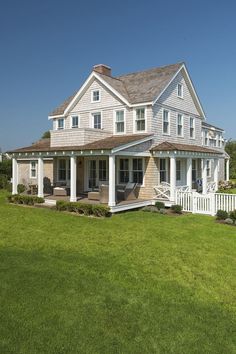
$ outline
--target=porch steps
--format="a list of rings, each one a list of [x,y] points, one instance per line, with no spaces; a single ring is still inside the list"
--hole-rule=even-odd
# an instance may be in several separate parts
[[[145,200],[137,202],[136,202],[124,204],[120,204],[112,207],[110,207],[111,213],[114,213],[126,211],[128,210],[141,208],[145,206],[152,205],[153,203],[153,201],[151,200]]]

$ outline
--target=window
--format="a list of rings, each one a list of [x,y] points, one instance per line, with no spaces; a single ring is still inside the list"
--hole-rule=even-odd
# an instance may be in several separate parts
[[[208,133],[206,129],[204,132],[204,143],[207,147],[208,143]]]
[[[190,138],[195,138],[195,119],[192,117],[190,117]]]
[[[195,159],[193,159],[192,162],[192,182],[196,182],[197,178],[197,164]]]
[[[129,181],[129,159],[120,159],[120,163],[119,178],[120,183],[128,183]]]
[[[169,111],[165,110],[163,110],[163,134],[169,134]]]
[[[218,138],[218,146],[220,149],[221,145],[221,141],[222,137],[220,133],[219,132],[217,136]]]
[[[64,129],[64,120],[65,119],[61,118],[59,119],[58,120],[58,127],[57,125],[58,130],[63,129]]]
[[[58,180],[61,181],[65,181],[66,179],[66,159],[59,159],[58,162],[59,162],[58,169]]]
[[[141,158],[134,158],[133,161],[133,169],[132,173],[133,175],[132,182],[140,184],[143,184],[143,159]]]
[[[166,159],[162,159],[161,157],[160,162],[160,182],[167,182],[167,176],[166,163]]]
[[[181,162],[180,160],[176,160],[176,180],[179,181],[181,180]]]
[[[30,166],[30,178],[37,178],[37,172],[36,165],[36,161],[31,161]]]
[[[124,133],[125,129],[124,116],[124,110],[119,110],[121,111],[116,111],[115,114],[115,133],[117,134],[121,133]]]
[[[99,160],[99,181],[106,181],[107,179],[107,161],[105,160]]]
[[[178,114],[177,117],[177,135],[179,136],[183,136],[183,116],[180,114]]]
[[[99,102],[100,100],[100,90],[96,90],[92,91],[91,97],[91,101],[94,102]]]
[[[179,98],[183,98],[183,85],[182,84],[178,84],[177,87],[177,95]]]
[[[88,170],[89,168],[88,185],[89,189],[92,189],[96,187],[97,185],[97,173],[96,164],[96,160],[89,160]]]
[[[211,177],[211,169],[210,160],[207,160],[206,163],[207,177]]]
[[[145,131],[146,127],[145,118],[145,108],[138,108],[140,109],[136,109],[135,124],[135,130],[138,131]]]
[[[93,128],[98,129],[102,129],[101,118],[101,113],[94,113],[93,116]]]
[[[72,116],[71,119],[71,127],[74,128],[78,128],[79,124],[79,117],[77,116]]]

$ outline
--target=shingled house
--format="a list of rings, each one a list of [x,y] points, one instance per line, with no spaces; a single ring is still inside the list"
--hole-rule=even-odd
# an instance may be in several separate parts
[[[203,193],[217,189],[218,181],[225,179],[225,158],[223,130],[207,123],[204,111],[184,63],[171,65],[116,77],[112,76],[111,68],[105,65],[96,65],[80,89],[51,113],[48,118],[52,121],[51,138],[39,141],[31,146],[13,150],[13,193],[17,192],[17,183],[36,184],[38,196],[43,196],[46,188],[46,183],[54,188],[54,194],[62,188],[66,189],[71,201],[76,201],[82,195],[100,200],[99,194],[101,185],[107,185],[107,204],[115,210],[118,205],[117,191],[128,187],[135,190],[136,198],[140,205],[144,205],[157,196],[154,187],[165,185],[168,191],[165,198],[173,200],[177,188],[195,189],[199,180]]]

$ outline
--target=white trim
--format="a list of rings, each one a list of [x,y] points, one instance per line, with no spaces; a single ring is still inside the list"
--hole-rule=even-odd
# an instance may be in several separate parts
[[[174,75],[166,86],[156,98],[155,100],[154,98],[153,105],[154,105],[166,90],[169,86],[174,80],[180,72],[183,69],[186,75],[193,93],[199,107],[199,109],[201,112],[203,118],[206,119],[205,114],[199,99],[190,77],[189,75],[186,67],[185,64],[182,64],[178,71]]]
[[[145,142],[150,140],[153,139],[153,135],[146,137],[142,139],[133,141],[133,142],[128,143],[118,147],[112,149],[111,153],[115,153],[117,152],[128,148]]]
[[[37,170],[37,160],[32,160],[31,158],[30,163],[30,172],[29,170],[30,174],[30,179],[37,179],[38,175]],[[35,171],[35,176],[32,176],[32,170],[36,170]],[[32,163],[35,163],[35,168],[33,169],[32,167]]]
[[[166,135],[169,136],[170,134],[170,110],[168,110],[164,108],[162,110],[162,135]],[[164,128],[164,112],[165,110],[168,114],[168,132],[166,133],[163,128]]]
[[[97,103],[101,102],[101,89],[92,89],[91,92],[91,103]],[[93,97],[93,93],[95,92],[99,92],[99,100],[95,100],[94,102]]]
[[[122,109],[117,109],[113,110],[113,134],[116,135],[122,135],[126,134],[126,109],[124,108],[120,108]],[[120,111],[123,111],[124,113],[124,132],[117,132],[116,129],[116,113]]]
[[[142,134],[147,132],[147,107],[143,105],[138,105],[140,106],[135,107],[135,109],[133,109],[133,133],[136,134]],[[137,119],[136,118],[136,114],[138,109],[144,109],[144,114],[145,126],[145,130],[137,130],[136,127],[136,123]]]

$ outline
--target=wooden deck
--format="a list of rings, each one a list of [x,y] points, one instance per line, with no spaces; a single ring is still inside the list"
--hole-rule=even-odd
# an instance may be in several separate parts
[[[135,209],[144,207],[144,206],[153,204],[152,200],[143,199],[139,199],[123,201],[118,202],[116,205],[110,208],[112,213],[114,213],[132,209]],[[56,201],[60,200],[69,201],[71,197],[67,196],[60,196],[46,195],[44,196],[45,200],[45,204],[48,205],[52,205],[50,206],[56,205]],[[100,204],[100,202],[96,200],[92,200],[88,199],[87,195],[83,194],[78,196],[77,199],[78,202],[93,204]],[[108,204],[103,204],[106,205]]]

